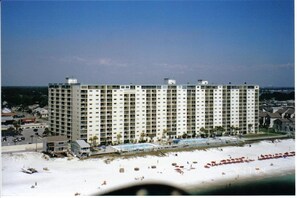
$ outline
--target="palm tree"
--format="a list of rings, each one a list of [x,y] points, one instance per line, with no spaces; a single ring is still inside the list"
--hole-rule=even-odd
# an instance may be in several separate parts
[[[210,130],[212,129],[207,128],[209,129],[205,129],[204,133],[205,133],[208,138],[210,135]]]
[[[105,146],[106,144],[106,137],[102,137],[102,142]]]
[[[231,135],[234,135],[234,131],[236,127],[235,128],[232,124],[232,126],[230,126],[231,131]]]
[[[215,132],[214,128],[210,128],[212,129],[209,129],[209,133],[208,136],[209,134],[208,138],[209,136],[213,137],[214,136],[214,132]]]
[[[187,136],[187,134],[185,133],[183,133],[182,137],[184,140]]]
[[[47,128],[45,128],[43,134],[44,137],[48,136],[50,134],[50,130]]]
[[[23,129],[21,128],[19,128],[18,132],[20,136],[22,133]]]
[[[139,142],[144,142],[145,132],[143,131],[142,133],[141,131],[140,138]]]
[[[146,135],[150,138],[151,143],[153,140],[153,138],[156,136],[152,133],[150,133]]]
[[[203,134],[204,137],[206,131],[204,127],[201,127],[200,130],[200,132],[204,133]]]
[[[238,127],[232,126],[233,128],[232,127],[233,131],[233,134],[232,135],[237,135],[239,132],[240,128]],[[235,130],[235,134],[234,133]]]
[[[232,126],[230,127],[232,131],[232,135],[237,135],[239,132],[240,128],[236,126]]]
[[[223,137],[223,135],[226,131],[227,130],[223,127],[221,127],[222,135]]]
[[[258,127],[258,123],[256,123],[255,126],[256,129]],[[256,135],[258,131],[257,130],[253,131],[255,132]]]
[[[91,143],[93,142],[93,138],[91,136],[89,139],[90,144]]]
[[[222,135],[225,130],[222,126],[216,126],[214,129],[214,130],[217,136],[217,132],[221,132]]]
[[[253,126],[252,124],[248,124],[248,131],[250,134]]]
[[[117,143],[120,144],[120,140],[122,137],[122,136],[119,132],[117,135]]]
[[[95,147],[96,144],[96,140],[97,142],[98,138],[99,137],[95,136],[93,138],[93,144]]]
[[[165,138],[167,134],[167,129],[163,129],[162,138]]]

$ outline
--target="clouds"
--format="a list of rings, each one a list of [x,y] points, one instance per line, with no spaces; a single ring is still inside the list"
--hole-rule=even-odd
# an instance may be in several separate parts
[[[274,65],[274,67],[282,69],[294,69],[294,64],[292,63],[285,63],[287,64],[282,64]]]
[[[120,62],[116,60],[108,58],[89,58],[77,56],[67,56],[69,57],[65,57],[58,59],[63,63],[78,64],[86,66],[102,66],[109,67],[124,68],[128,66],[127,63]]]
[[[172,73],[173,70],[176,74],[182,74],[186,73],[190,70],[190,66],[189,66],[185,64],[166,63],[153,63],[152,65],[161,72],[163,71],[164,72]]]
[[[250,65],[246,65],[244,64],[235,66],[235,68],[240,68],[245,70],[258,71],[270,71],[281,70],[279,71],[286,70],[293,70],[294,68],[294,63],[293,63],[287,62],[289,63],[281,63],[277,64],[273,63],[257,64],[255,63]]]
[[[88,77],[89,83],[97,83],[99,78],[100,83],[121,84],[157,84],[162,83],[164,78],[168,77],[176,79],[178,84],[196,83],[197,79],[203,79],[207,80],[211,83],[226,83],[231,82],[235,84],[241,84],[245,82],[251,83],[253,84],[268,85],[272,82],[277,82],[281,84],[285,82],[292,85],[294,81],[293,70],[295,65],[291,63],[273,64],[253,64],[249,65],[245,64],[230,64],[222,63],[218,64],[212,63],[202,63],[197,61],[186,64],[181,62],[177,63],[173,61],[171,62],[130,61],[129,63],[123,63],[107,58],[99,58],[97,59],[76,59],[82,63],[87,63],[86,67],[92,67],[92,72],[89,72]]]

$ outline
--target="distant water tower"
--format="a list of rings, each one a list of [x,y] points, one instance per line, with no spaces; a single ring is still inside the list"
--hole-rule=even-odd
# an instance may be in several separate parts
[[[77,83],[77,79],[72,77],[66,77],[66,83],[69,84],[76,84]]]
[[[164,80],[165,84],[170,85],[175,85],[176,84],[176,80],[167,78],[164,78]]]

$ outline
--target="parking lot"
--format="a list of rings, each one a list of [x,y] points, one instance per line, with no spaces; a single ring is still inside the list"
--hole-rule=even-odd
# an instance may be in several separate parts
[[[1,142],[2,146],[19,145],[29,144],[40,143],[42,142],[42,138],[41,137],[44,130],[43,128],[39,128],[37,132],[34,131],[34,129],[24,129],[21,133],[21,135],[13,135],[15,136],[10,135],[4,136],[2,134],[1,138]]]

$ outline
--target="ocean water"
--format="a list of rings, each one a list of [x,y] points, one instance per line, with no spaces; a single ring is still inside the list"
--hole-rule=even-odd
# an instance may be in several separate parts
[[[223,187],[211,189],[201,190],[191,193],[194,195],[295,195],[295,174],[289,174],[287,175],[277,176],[266,178],[261,179],[253,181],[248,181],[229,185],[228,183]]]

